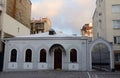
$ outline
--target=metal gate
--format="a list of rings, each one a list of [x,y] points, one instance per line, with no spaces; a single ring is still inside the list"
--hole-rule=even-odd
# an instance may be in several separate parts
[[[92,67],[96,69],[105,70],[110,70],[110,53],[108,48],[105,44],[99,43],[100,44],[96,44],[93,49],[92,52]]]

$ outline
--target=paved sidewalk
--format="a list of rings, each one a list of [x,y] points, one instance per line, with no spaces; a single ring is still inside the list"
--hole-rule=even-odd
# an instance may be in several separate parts
[[[120,72],[89,72],[91,77],[92,78],[120,78]]]
[[[0,78],[120,78],[120,72],[76,72],[62,71],[34,71],[30,72],[1,72],[0,74]]]
[[[59,71],[36,71],[32,72],[4,72],[0,73],[0,78],[89,78],[86,72],[73,72]]]

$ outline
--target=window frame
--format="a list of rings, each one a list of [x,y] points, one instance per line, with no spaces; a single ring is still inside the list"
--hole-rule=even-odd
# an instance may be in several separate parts
[[[71,49],[70,52],[70,63],[77,63],[77,50],[75,49]]]
[[[116,5],[112,5],[112,13],[120,13],[120,4],[114,4]],[[114,10],[117,9],[116,11]],[[116,8],[115,9],[115,7],[116,7]]]
[[[116,62],[120,62],[120,53],[115,53],[115,60]]]
[[[10,54],[10,62],[17,62],[17,50],[16,49],[13,49],[11,50],[11,54]],[[16,52],[14,53],[14,52]],[[15,50],[15,51],[14,51]]]
[[[25,62],[32,62],[32,50],[31,49],[27,49],[25,52]]]
[[[120,44],[120,36],[114,36],[114,44]]]
[[[120,20],[112,20],[114,30],[115,29],[120,29]]]
[[[46,63],[47,55],[47,53],[45,49],[41,49],[40,52],[39,62]]]

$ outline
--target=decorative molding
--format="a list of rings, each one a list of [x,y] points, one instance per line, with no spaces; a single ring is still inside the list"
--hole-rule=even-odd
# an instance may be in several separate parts
[[[86,40],[90,38],[75,37],[26,37],[20,38],[22,37],[19,37],[15,38],[6,38],[4,39],[5,41],[10,40]]]

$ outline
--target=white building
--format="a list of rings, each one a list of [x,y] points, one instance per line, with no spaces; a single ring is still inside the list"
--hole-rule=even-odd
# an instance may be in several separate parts
[[[3,59],[3,51],[4,47],[3,38],[14,37],[14,36],[29,35],[30,33],[30,29],[26,27],[26,26],[14,19],[6,13],[6,0],[0,0],[0,72],[2,70],[3,62],[2,63]]]
[[[120,44],[119,46],[120,42],[120,0],[96,0],[96,7],[93,17],[93,36],[94,34],[93,38],[96,39],[98,39],[100,37],[104,38],[104,39],[113,44],[113,48],[115,55],[115,63],[120,65]]]
[[[99,60],[103,60],[102,62],[107,63],[109,64],[108,68],[110,69],[108,70],[114,69],[112,52],[112,48],[109,43],[102,39],[100,39],[97,41],[95,41],[90,43],[90,39],[88,38],[84,38],[80,36],[76,35],[67,35],[60,32],[55,32],[54,30],[50,30],[50,31],[45,33],[32,35],[28,36],[21,36],[13,38],[6,38],[4,42],[5,42],[5,49],[4,60],[4,64],[3,71],[27,71],[46,70],[57,70],[55,69],[74,71],[91,71],[92,69],[92,56],[93,48],[98,44],[104,44],[108,49],[109,50],[107,56],[109,57],[107,62],[103,62],[105,61],[102,59]]]
[[[1,41],[2,39],[8,37],[6,38],[16,36],[29,35],[30,33],[30,29],[28,28],[24,25],[19,22],[10,16],[6,13],[6,0],[0,0],[0,39]],[[2,53],[2,50],[0,46],[0,53],[1,51]],[[1,42],[0,40],[0,45],[1,47],[2,46],[1,43]]]
[[[28,28],[24,25],[16,20],[6,13],[6,8],[7,10],[6,5],[6,0],[0,0],[0,30],[1,34],[0,32],[0,38],[9,37],[17,36],[28,35],[30,34],[30,29]]]

